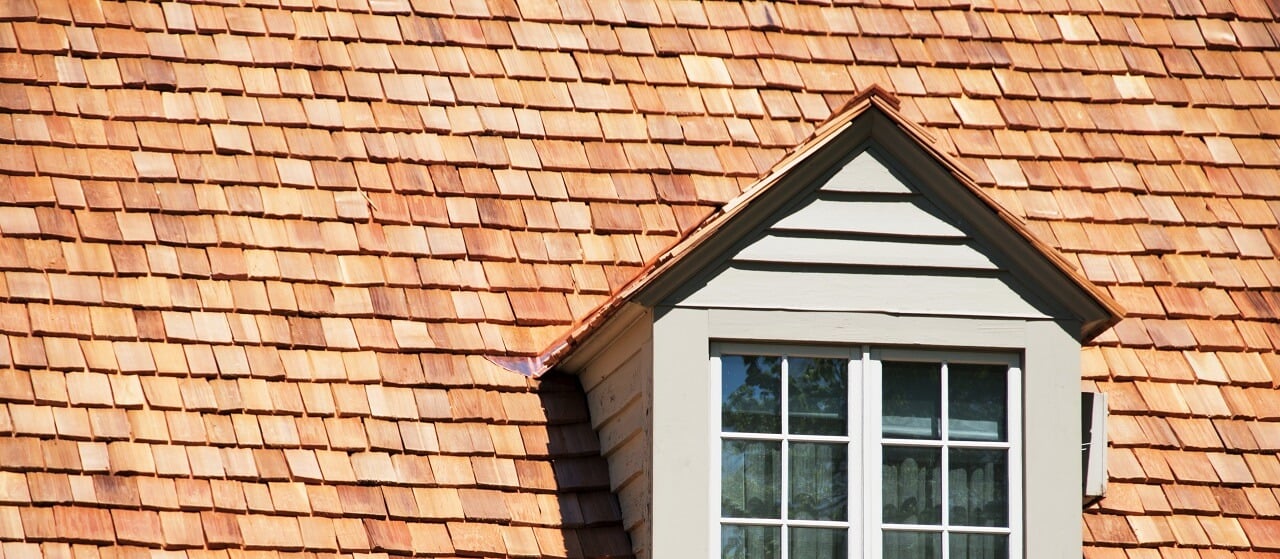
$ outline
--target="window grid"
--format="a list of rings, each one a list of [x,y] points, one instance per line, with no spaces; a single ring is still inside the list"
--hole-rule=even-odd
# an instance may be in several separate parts
[[[987,534],[1008,536],[1008,549],[1011,558],[1022,557],[1022,459],[1020,450],[1022,413],[1022,371],[1015,357],[1007,354],[991,354],[956,351],[873,350],[870,346],[853,347],[845,351],[820,347],[797,353],[803,357],[847,359],[847,422],[847,437],[789,434],[789,361],[795,354],[790,351],[769,351],[767,346],[728,344],[712,353],[711,374],[715,395],[721,392],[721,355],[774,355],[782,360],[780,402],[782,434],[732,433],[722,431],[720,405],[713,406],[712,423],[719,434],[715,455],[721,456],[723,440],[779,440],[781,448],[781,519],[763,519],[722,517],[719,495],[715,492],[713,524],[717,534],[724,525],[780,527],[779,557],[790,559],[788,527],[845,528],[849,559],[861,556],[879,557],[882,552],[882,531],[887,530],[910,530],[943,533],[942,558],[950,559],[948,534]],[[999,364],[1007,366],[1007,422],[1006,441],[949,441],[949,370],[942,372],[941,401],[943,416],[940,427],[942,441],[883,438],[881,422],[881,362],[902,360],[940,363],[944,368],[951,363]],[[882,522],[882,491],[865,489],[880,486],[882,448],[886,445],[942,448],[941,488],[943,525],[886,524]],[[789,442],[845,443],[848,449],[847,520],[843,522],[788,519]],[[1007,527],[949,526],[948,448],[1007,450]],[[720,558],[720,542],[717,538],[712,557]],[[862,445],[853,444],[860,436],[867,442]],[[714,486],[719,487],[719,467]]]
[[[950,449],[982,449],[1010,451],[1013,447],[1014,418],[1009,418],[1005,442],[950,440],[950,360],[943,360],[940,364],[940,411],[939,440],[880,438],[882,448],[887,446],[941,448],[940,471],[941,525],[880,523],[881,530],[889,531],[941,532],[942,536],[941,559],[950,559],[950,534],[978,534],[1011,535],[1017,508],[1013,500],[1013,483],[1017,478],[1012,452],[1007,452],[1009,463],[1009,509],[1006,527],[991,527],[952,525],[950,517]],[[1014,379],[1012,373],[1015,369],[1011,367],[1006,373],[1009,378],[1006,392],[1012,392]],[[1010,406],[1005,413],[1011,416],[1016,408]],[[1012,554],[1014,542],[1010,539],[1010,549]]]
[[[848,536],[853,510],[846,510],[846,521],[832,521],[791,519],[789,510],[790,488],[790,442],[813,442],[846,445],[848,461],[857,456],[851,444],[854,439],[850,436],[790,434],[790,360],[794,355],[783,353],[778,355],[781,361],[780,381],[781,385],[779,392],[781,420],[781,434],[724,432],[719,426],[721,440],[778,441],[781,447],[780,490],[781,511],[779,519],[768,519],[725,517],[719,517],[720,525],[780,527],[779,554],[782,559],[790,559],[789,527],[846,529],[846,544],[851,546],[855,539]],[[848,395],[846,406],[853,405],[854,383],[853,374],[855,361],[842,356],[847,361],[846,388]],[[846,433],[852,433],[857,414],[847,413]],[[853,483],[847,483],[846,490],[852,492]],[[715,373],[720,376],[722,369],[717,365]],[[848,509],[853,502],[850,498],[845,504]],[[721,556],[717,547],[716,557]],[[718,502],[716,510],[721,510]],[[760,356],[768,353],[755,353]],[[814,357],[819,359],[832,357]]]

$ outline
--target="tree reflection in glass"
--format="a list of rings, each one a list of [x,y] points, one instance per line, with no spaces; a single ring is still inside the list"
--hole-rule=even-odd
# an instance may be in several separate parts
[[[779,527],[765,526],[746,526],[724,525],[721,529],[722,559],[779,559],[781,550],[780,542],[781,536]]]
[[[882,428],[884,438],[915,439],[940,439],[941,401],[941,365],[937,363],[922,363],[885,361],[882,365],[883,370],[882,391]]]
[[[847,379],[848,359],[793,358],[788,361],[788,383],[789,433],[812,435],[846,435],[848,425]]]
[[[722,366],[722,430],[726,432],[761,433],[781,434],[781,358],[766,356],[723,356],[721,360]]]
[[[951,364],[948,368],[949,380],[949,415],[948,424],[949,438],[953,440],[984,441],[1005,441],[1007,437],[1007,385],[1008,370],[1006,366],[985,365]]]
[[[807,528],[797,527],[790,529],[789,538],[789,556],[793,559],[844,559],[847,555],[847,529]]]
[[[885,531],[883,543],[884,550],[883,557],[897,559],[942,559],[942,533],[936,532]]]
[[[781,443],[776,441],[724,440],[722,444],[722,472],[721,476],[722,516],[738,518],[780,518],[781,504]]]

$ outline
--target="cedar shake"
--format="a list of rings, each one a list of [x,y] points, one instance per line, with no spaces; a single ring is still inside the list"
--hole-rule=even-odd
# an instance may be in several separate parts
[[[577,382],[527,378],[490,364],[485,357],[537,355],[567,334],[789,154],[858,93],[876,85],[898,98],[898,110],[987,194],[1130,313],[1083,350],[1085,385],[1110,394],[1109,497],[1084,510],[1086,558],[1263,556],[1280,550],[1279,397],[1280,165],[1275,6],[1261,1],[990,3],[959,8],[928,1],[882,6],[712,2],[402,2],[261,5],[11,0],[0,21],[0,537],[5,557],[82,553],[135,556],[177,551],[201,559],[229,550],[595,558],[631,553],[606,464]]]

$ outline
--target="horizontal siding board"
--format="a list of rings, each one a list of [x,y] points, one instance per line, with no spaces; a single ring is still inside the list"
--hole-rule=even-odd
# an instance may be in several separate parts
[[[865,312],[861,313],[735,309],[716,309],[709,312],[710,329],[718,338],[742,340],[772,340],[845,345],[869,343],[908,346],[957,346],[992,349],[1021,349],[1026,347],[1026,320],[1006,319],[926,316],[914,317]]]
[[[918,239],[908,241],[868,239],[766,235],[736,254],[733,260],[745,262],[776,262],[780,263],[918,267],[988,270],[999,269],[996,264],[970,244],[930,242]]]
[[[634,478],[647,472],[649,467],[649,458],[648,446],[638,437],[630,439],[606,455],[610,472],[611,488],[615,490],[628,483]]]
[[[593,425],[597,427],[610,420],[624,409],[632,400],[641,397],[645,388],[645,375],[643,369],[644,359],[637,355],[634,359],[625,363],[598,383],[588,393],[587,399]]]
[[[597,429],[602,454],[608,455],[628,442],[642,435],[646,430],[642,427],[647,420],[647,414],[641,398],[637,396],[628,402],[622,410],[615,414],[613,418],[601,424]]]
[[[593,355],[582,368],[578,375],[585,391],[590,391],[607,376],[651,347],[652,323],[646,316],[634,321],[611,339],[606,348]]]
[[[627,529],[630,535],[633,546],[636,559],[650,559],[651,556],[649,542],[651,537],[649,525],[646,521]]]
[[[1041,318],[1046,316],[1001,278],[990,276],[931,275],[884,272],[803,269],[795,266],[776,266],[765,269],[731,266],[712,279],[702,288],[684,298],[679,306],[703,308],[752,308],[763,309],[878,312],[914,315]]]
[[[919,237],[964,238],[966,234],[937,215],[922,197],[879,197],[868,199],[823,196],[817,198],[776,223],[772,229],[783,231],[806,231],[854,233]]]
[[[824,183],[820,190],[831,192],[864,193],[909,194],[913,191],[870,151],[863,151]]]
[[[645,494],[649,491],[647,475],[639,478],[624,486],[617,489],[622,512],[624,519],[624,528],[631,532],[641,531],[648,532],[648,521],[650,513]]]
[[[628,346],[620,343],[613,346],[603,357],[590,365],[578,375],[585,391],[590,392],[598,389],[599,385],[605,382],[621,368],[625,367],[627,363],[637,358],[639,353],[643,348],[639,346]]]

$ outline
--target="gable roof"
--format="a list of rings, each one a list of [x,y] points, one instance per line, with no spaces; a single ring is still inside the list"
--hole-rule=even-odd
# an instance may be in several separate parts
[[[928,198],[942,198],[1007,255],[1006,262],[1081,320],[1080,340],[1087,341],[1122,320],[1125,311],[1105,291],[1094,285],[1053,249],[1031,234],[1023,223],[987,195],[952,156],[939,149],[929,134],[900,115],[897,97],[877,86],[863,91],[765,175],[711,215],[673,247],[656,257],[636,278],[539,355],[531,358],[490,358],[499,364],[534,377],[554,367],[623,307],[635,301],[650,307],[660,302],[789,201],[829,171],[833,165],[869,140],[888,147],[897,157],[911,157],[918,150],[939,168],[917,168]],[[917,157],[916,164],[929,165]]]

